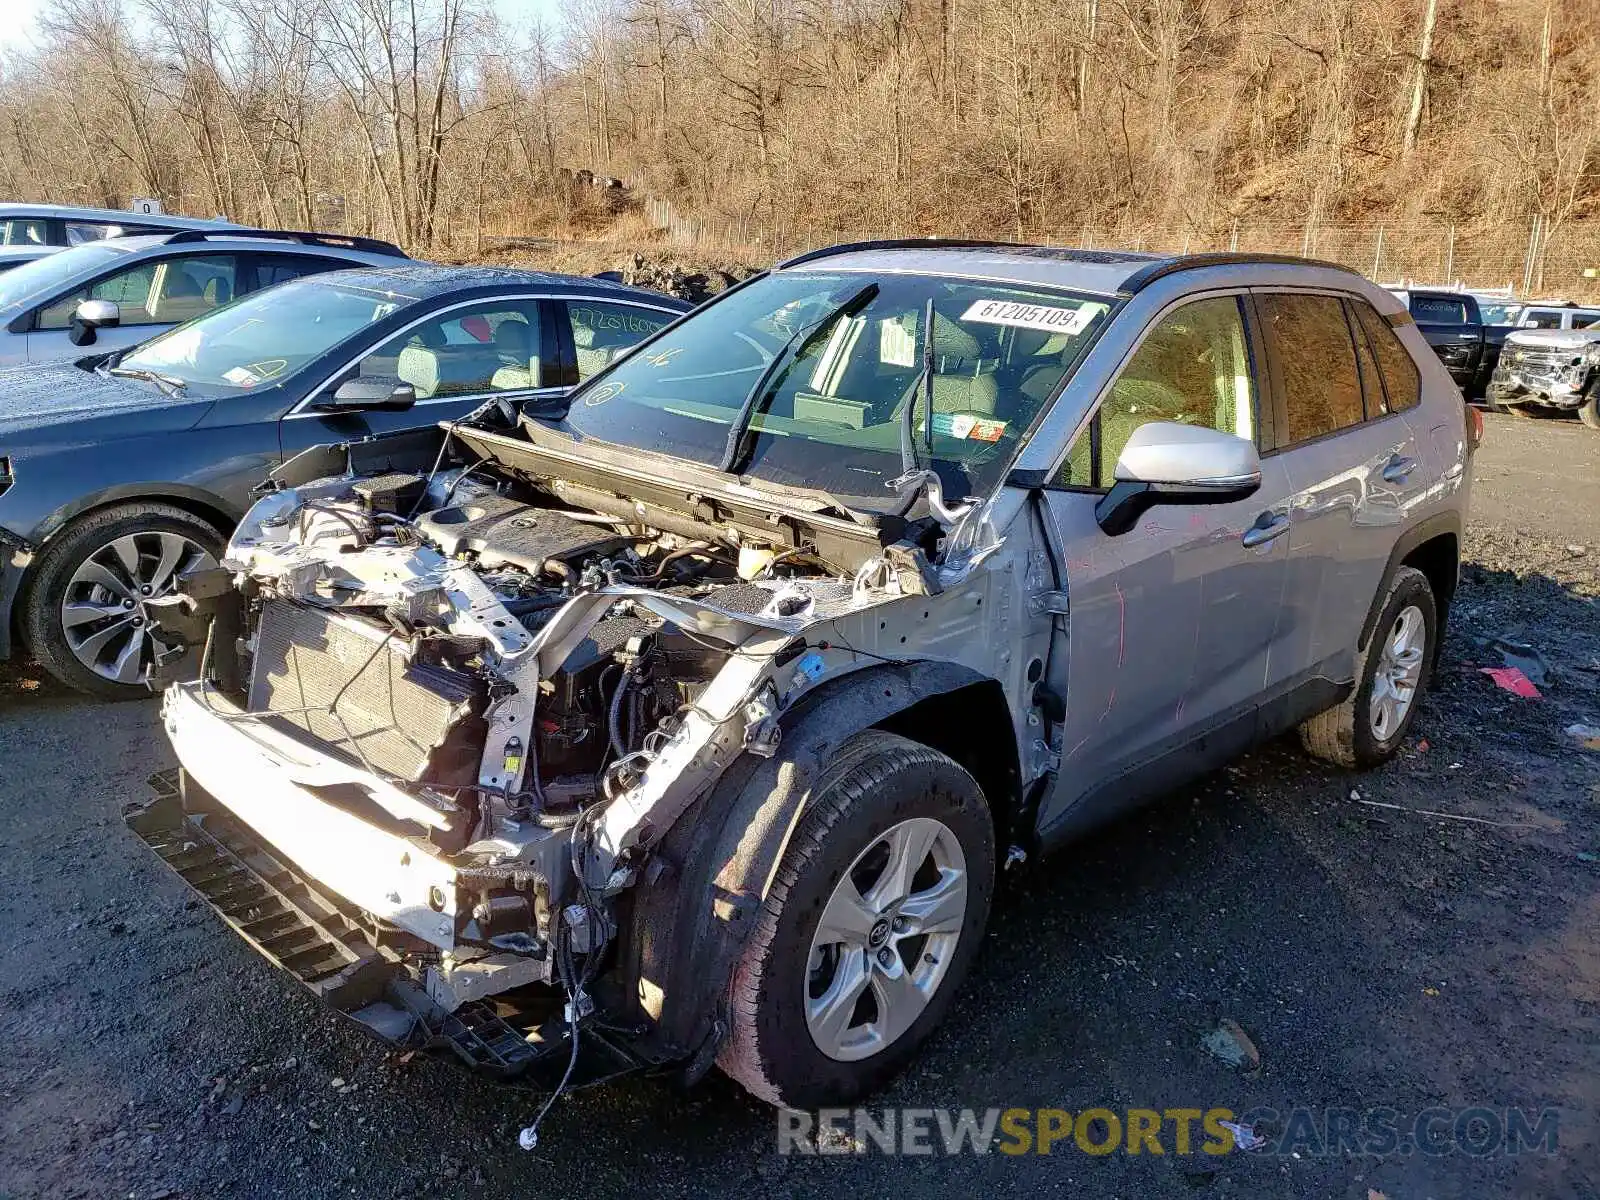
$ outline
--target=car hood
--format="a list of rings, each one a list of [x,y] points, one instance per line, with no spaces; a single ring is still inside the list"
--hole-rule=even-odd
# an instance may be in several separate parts
[[[20,434],[57,434],[72,440],[105,437],[125,424],[143,434],[188,428],[194,424],[212,402],[165,397],[154,385],[139,380],[102,376],[69,364],[60,366],[28,366],[0,369],[0,448]]]
[[[1581,349],[1600,340],[1600,330],[1525,330],[1509,335],[1507,339],[1508,346],[1536,347],[1562,349]]]

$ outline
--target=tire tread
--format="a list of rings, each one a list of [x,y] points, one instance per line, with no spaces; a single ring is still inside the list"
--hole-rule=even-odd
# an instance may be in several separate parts
[[[787,849],[729,985],[729,1034],[717,1057],[720,1069],[754,1096],[778,1107],[787,1104],[779,1084],[773,1079],[761,1045],[758,1017],[770,954],[788,899],[806,869],[822,855],[829,836],[864,794],[904,767],[925,763],[957,766],[947,756],[925,745],[886,731],[868,730],[849,739],[810,792],[813,798]]]

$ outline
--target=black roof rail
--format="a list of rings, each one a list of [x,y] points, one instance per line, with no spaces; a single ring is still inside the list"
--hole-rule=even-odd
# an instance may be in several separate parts
[[[294,242],[306,245],[318,245],[351,249],[379,255],[410,258],[401,248],[391,242],[363,236],[305,231],[256,229],[249,228],[236,229],[187,229],[170,234],[164,244],[171,245],[201,242],[220,237]]]
[[[1291,255],[1264,253],[1208,252],[1160,259],[1132,273],[1124,280],[1119,289],[1120,294],[1131,296],[1156,281],[1182,271],[1220,266],[1241,265],[1285,265],[1318,267],[1359,275],[1361,273],[1341,264]]]
[[[991,240],[926,237],[912,238],[878,239],[839,244],[813,250],[780,262],[777,269],[784,269],[825,258],[853,252],[889,249],[1003,249],[1018,250],[1035,248],[1025,243]]]

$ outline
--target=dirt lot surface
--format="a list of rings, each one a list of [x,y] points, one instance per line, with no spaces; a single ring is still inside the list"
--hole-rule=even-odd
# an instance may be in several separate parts
[[[1287,739],[1006,881],[975,976],[918,1066],[877,1102],[894,1106],[1229,1109],[1486,1107],[1560,1110],[1555,1154],[1226,1154],[1090,1157],[1065,1144],[1048,1157],[778,1157],[774,1114],[715,1074],[687,1095],[662,1080],[635,1079],[563,1098],[531,1155],[514,1142],[541,1097],[493,1087],[421,1058],[402,1064],[316,1006],[199,906],[122,825],[118,810],[169,757],[154,703],[110,707],[60,692],[25,670],[0,675],[0,803],[9,820],[0,856],[4,968],[0,991],[0,1195],[17,1197],[410,1196],[458,1197],[893,1194],[909,1184],[934,1197],[1021,1192],[1106,1196],[1388,1197],[1600,1197],[1600,758],[1563,731],[1575,722],[1600,723],[1600,435],[1566,424],[1490,416],[1460,597],[1439,679],[1405,752],[1384,770],[1353,777],[1313,764]],[[1476,667],[1503,663],[1495,637],[1536,646],[1550,669],[1540,700],[1502,692]],[[1259,1048],[1260,1068],[1242,1074],[1203,1049],[1202,1037],[1227,1017]]]

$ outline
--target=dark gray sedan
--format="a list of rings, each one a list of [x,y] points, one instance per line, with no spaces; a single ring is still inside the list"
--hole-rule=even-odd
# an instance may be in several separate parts
[[[682,300],[598,280],[493,268],[407,265],[326,273],[253,294],[129,350],[57,366],[0,370],[0,658],[9,657],[18,638],[53,676],[72,687],[113,699],[148,694],[143,682],[152,665],[179,651],[163,641],[158,602],[184,570],[215,561],[255,487],[285,458],[320,443],[342,442],[458,418],[496,399],[514,403],[564,392],[688,309]]]

